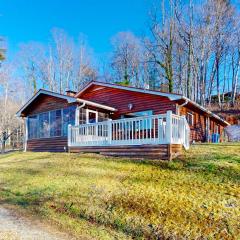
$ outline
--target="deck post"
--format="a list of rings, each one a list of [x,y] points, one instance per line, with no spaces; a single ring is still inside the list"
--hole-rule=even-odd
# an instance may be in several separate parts
[[[79,118],[80,110],[79,105],[77,108],[76,106],[75,115],[75,126],[78,126],[79,124]]]
[[[206,118],[206,125],[205,123],[206,127],[205,132],[206,142],[210,142],[210,119],[208,115]]]
[[[71,124],[69,124],[68,127],[68,147],[71,146],[72,137],[71,134]]]
[[[109,119],[108,122],[108,141],[111,146],[112,140],[112,119]]]
[[[185,144],[186,135],[185,128],[185,116],[181,116],[181,126],[180,124],[181,130],[181,136],[180,134],[181,138],[181,143],[184,144]]]
[[[167,111],[166,118],[166,140],[167,144],[171,144],[172,142],[172,111]]]
[[[26,117],[25,120],[25,137],[24,148],[24,152],[28,151],[27,150],[27,146],[28,136],[28,117]]]

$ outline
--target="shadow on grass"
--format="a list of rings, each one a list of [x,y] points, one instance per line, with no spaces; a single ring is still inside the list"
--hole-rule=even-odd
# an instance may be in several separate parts
[[[1,161],[0,164],[0,165],[13,164],[25,162],[28,163],[26,162],[32,161],[43,160],[47,158],[51,158],[52,155],[50,154],[45,156],[41,156],[35,157],[37,156],[31,156],[33,157],[29,156],[29,157],[27,156],[23,159],[19,160],[15,159],[16,160],[6,161]],[[0,158],[0,160],[4,159],[5,158],[7,158],[11,155],[7,156],[5,157],[5,156]]]
[[[236,182],[240,181],[240,157],[237,152],[233,153],[224,152],[222,148],[223,144],[219,145],[209,145],[214,148],[209,150],[207,154],[204,150],[198,153],[193,152],[193,154],[187,152],[182,156],[172,161],[160,160],[137,159],[125,158],[118,158],[106,157],[102,160],[106,161],[117,162],[126,164],[127,163],[131,164],[142,165],[175,171],[180,171],[191,172],[199,174],[211,174],[215,176],[215,177],[219,177],[223,180],[228,180]],[[239,151],[240,145],[232,145]]]
[[[32,208],[37,207],[41,205],[45,205],[43,204],[48,201],[52,201],[54,199],[53,195],[50,194],[51,190],[50,188],[34,189],[30,191],[23,193],[17,191],[15,192],[12,191],[7,188],[0,188],[0,204],[2,203],[13,205],[17,205],[26,208],[30,207]],[[45,193],[49,192],[49,194]]]

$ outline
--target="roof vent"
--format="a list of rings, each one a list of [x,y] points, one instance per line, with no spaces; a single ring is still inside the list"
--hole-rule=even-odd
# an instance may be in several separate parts
[[[67,96],[71,96],[72,97],[76,95],[74,94],[78,93],[72,90],[66,90],[65,92]]]

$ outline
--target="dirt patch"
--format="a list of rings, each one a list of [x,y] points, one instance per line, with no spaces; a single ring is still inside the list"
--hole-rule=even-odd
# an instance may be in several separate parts
[[[66,234],[58,232],[59,231],[54,230],[49,227],[45,226],[39,221],[31,219],[28,219],[14,212],[14,211],[2,206],[0,206],[0,240],[67,240],[71,239],[73,240],[73,238],[69,238]]]

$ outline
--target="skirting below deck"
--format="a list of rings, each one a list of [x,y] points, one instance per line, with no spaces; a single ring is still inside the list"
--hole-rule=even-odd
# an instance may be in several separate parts
[[[27,149],[28,151],[39,152],[63,152],[67,151],[67,137],[55,137],[53,138],[34,139],[32,139],[27,141]]]
[[[116,146],[105,146],[99,147],[101,146],[81,147],[69,147],[69,152],[74,153],[98,153],[106,156],[123,157],[129,157],[140,158],[153,159],[170,160],[178,156],[182,153],[182,145],[180,144],[162,144],[160,145],[138,145]]]

